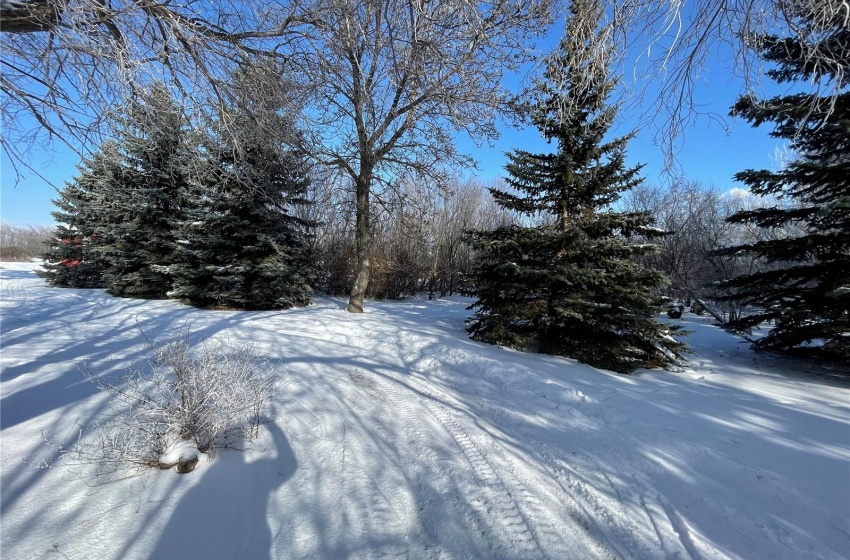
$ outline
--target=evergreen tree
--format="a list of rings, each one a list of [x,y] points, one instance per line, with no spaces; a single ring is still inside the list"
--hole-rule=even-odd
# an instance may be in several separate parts
[[[102,276],[107,264],[99,257],[96,248],[99,243],[97,231],[101,222],[101,211],[105,203],[105,198],[118,172],[115,160],[115,145],[108,144],[89,158],[84,158],[78,167],[78,176],[62,190],[58,198],[53,201],[57,209],[52,214],[58,225],[44,255],[44,272],[39,273],[49,284],[59,287],[82,288],[104,288]]]
[[[292,122],[281,109],[282,95],[278,72],[272,82],[270,74],[257,75],[254,69],[251,75],[237,74],[233,77],[255,86],[233,88],[244,95],[234,99],[231,106],[222,110],[213,129],[215,133],[207,150],[209,160],[201,179],[195,186],[194,195],[178,231],[178,252],[176,262],[169,270],[175,284],[171,296],[194,306],[245,309],[279,309],[309,304],[312,292],[310,286],[314,277],[312,260],[308,253],[308,237],[312,224],[295,216],[295,208],[308,202],[304,198],[309,183],[306,174],[305,157],[296,146],[299,139]]]
[[[789,140],[797,155],[795,160],[779,171],[745,170],[734,177],[757,195],[773,195],[784,201],[783,205],[739,212],[728,221],[772,229],[783,228],[799,231],[798,235],[726,248],[718,253],[728,255],[757,255],[773,265],[769,270],[735,278],[720,285],[733,292],[730,298],[757,310],[728,324],[731,329],[746,331],[765,321],[776,321],[776,326],[753,344],[757,350],[794,350],[814,346],[822,353],[847,359],[850,355],[850,95],[846,73],[850,67],[850,29],[843,18],[836,18],[829,29],[824,29],[822,13],[799,13],[796,19],[805,41],[794,38],[762,37],[761,57],[776,66],[766,74],[779,83],[803,82],[833,86],[841,94],[830,98],[818,98],[816,93],[797,93],[760,100],[749,97],[739,98],[732,111],[757,126],[767,122],[774,123],[773,137]]]
[[[108,293],[122,297],[161,298],[166,296],[171,284],[167,271],[174,258],[174,227],[181,218],[187,192],[187,176],[192,160],[186,147],[184,118],[166,88],[154,87],[136,100],[121,121],[117,136],[121,152],[121,170],[112,185],[109,202],[104,209],[98,234],[100,238],[99,257],[109,263],[103,274]]]
[[[604,141],[617,110],[605,102],[614,85],[606,64],[599,64],[591,49],[604,49],[597,32],[603,9],[599,0],[573,1],[565,35],[554,55],[549,58],[545,74],[536,84],[539,99],[529,110],[532,122],[557,149],[552,153],[534,154],[518,149],[509,155],[507,182],[515,191],[491,190],[498,204],[525,216],[548,216],[550,224],[534,228],[514,225],[470,236],[479,260],[472,275],[472,292],[478,299],[470,308],[478,308],[467,329],[476,340],[571,357],[598,367],[627,372],[639,367],[661,366],[672,362],[684,346],[670,337],[671,328],[656,321],[660,301],[651,294],[665,283],[662,274],[639,266],[634,257],[652,249],[651,245],[629,243],[631,235],[653,236],[651,214],[613,211],[612,207],[622,193],[640,182],[639,169],[624,166],[625,148],[630,136]]]

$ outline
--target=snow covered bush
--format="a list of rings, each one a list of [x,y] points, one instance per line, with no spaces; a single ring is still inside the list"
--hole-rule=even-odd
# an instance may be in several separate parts
[[[193,468],[200,453],[212,454],[216,449],[231,447],[240,441],[252,441],[264,419],[264,408],[273,392],[274,383],[269,362],[257,356],[252,345],[225,340],[206,341],[192,348],[188,333],[178,340],[162,344],[151,343],[146,361],[134,366],[116,383],[103,382],[85,366],[84,375],[112,398],[108,415],[92,425],[81,428],[79,437],[73,446],[62,450],[76,466],[95,466],[95,476],[153,467],[168,468],[177,464],[179,472],[187,472]]]

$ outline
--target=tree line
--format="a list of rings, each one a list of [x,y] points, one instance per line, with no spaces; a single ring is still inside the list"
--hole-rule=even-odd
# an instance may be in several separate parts
[[[45,243],[53,234],[55,228],[45,225],[18,225],[0,221],[0,261],[24,261],[39,258],[45,250]]]
[[[46,244],[44,277],[55,287],[104,288],[114,296],[147,298],[173,298],[198,307],[242,309],[276,309],[308,304],[312,290],[335,295],[347,294],[357,270],[355,234],[357,216],[350,204],[352,187],[348,178],[309,158],[308,135],[299,130],[286,102],[292,87],[273,70],[246,69],[231,76],[244,85],[231,90],[239,93],[203,128],[190,128],[177,102],[163,84],[143,92],[114,121],[113,138],[80,162],[77,175],[56,198],[53,216],[59,224]],[[459,293],[473,261],[472,249],[462,240],[468,230],[493,227],[512,219],[508,212],[498,209],[479,180],[452,178],[444,185],[407,176],[375,193],[377,201],[371,210],[373,276],[367,294],[376,298],[400,298],[424,292],[435,298]]]
[[[774,136],[790,140],[796,159],[779,171],[747,170],[735,177],[758,196],[747,209],[735,198],[684,183],[667,192],[644,187],[639,169],[624,166],[629,135],[610,137],[618,106],[608,100],[617,78],[597,58],[612,47],[600,0],[572,2],[563,40],[543,61],[528,103],[515,107],[554,147],[547,153],[512,152],[505,185],[482,186],[452,179],[445,165],[461,162],[446,140],[447,123],[473,127],[473,110],[487,105],[453,79],[476,80],[476,74],[458,74],[474,67],[489,79],[492,60],[465,59],[466,66],[427,56],[428,37],[437,37],[447,14],[435,12],[420,26],[405,20],[417,14],[384,12],[366,20],[376,27],[336,25],[365,15],[331,6],[324,12],[328,47],[304,46],[303,77],[330,71],[339,78],[298,107],[299,92],[309,86],[276,67],[248,67],[230,79],[243,83],[202,127],[187,128],[164,87],[147,88],[118,121],[116,139],[84,162],[78,178],[63,194],[57,219],[70,226],[59,231],[47,277],[57,285],[72,285],[61,276],[73,270],[85,285],[87,264],[111,294],[139,297],[174,297],[204,307],[279,308],[306,303],[311,289],[350,295],[349,311],[362,311],[363,296],[398,297],[424,291],[435,297],[461,291],[475,298],[469,333],[478,340],[578,358],[588,363],[620,371],[667,365],[684,351],[675,329],[656,319],[663,292],[671,289],[677,295],[723,302],[729,328],[747,330],[768,319],[778,325],[755,346],[768,349],[815,349],[841,357],[848,354],[848,287],[847,91],[817,100],[804,93],[764,100],[744,96],[732,110],[757,125],[774,121]],[[826,26],[821,16],[801,8],[794,21],[813,30],[804,46],[798,38],[758,37],[762,57],[777,67],[767,75],[780,82],[834,82],[843,80],[843,65],[810,65],[810,49],[847,63],[847,28],[839,16]],[[457,43],[470,42],[483,19],[452,27]],[[393,24],[413,34],[408,50],[395,51]],[[443,105],[432,101],[454,95],[465,100]],[[487,137],[487,115],[476,132]]]

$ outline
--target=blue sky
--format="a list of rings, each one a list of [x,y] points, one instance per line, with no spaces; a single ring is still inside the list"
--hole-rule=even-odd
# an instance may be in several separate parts
[[[699,117],[679,139],[680,149],[677,154],[678,168],[686,178],[723,190],[734,188],[733,174],[748,168],[775,168],[774,155],[781,144],[768,136],[771,127],[752,128],[746,123],[725,117],[740,91],[740,86],[719,65],[703,73],[696,99],[704,113],[723,116],[729,129],[709,117]],[[74,176],[79,157],[68,148],[58,143],[50,149],[35,148],[29,153],[30,163],[38,173],[22,169],[22,179],[16,182],[16,174],[5,153],[0,162],[0,219],[5,222],[20,224],[51,224],[52,199],[57,196],[56,186],[60,188]],[[505,151],[519,148],[532,151],[547,151],[547,146],[535,128],[519,130],[503,125],[501,138],[491,146],[478,147],[466,138],[457,139],[461,150],[473,156],[479,162],[479,170],[473,173],[487,182],[504,174]],[[630,165],[645,164],[643,176],[648,183],[661,183],[670,178],[664,174],[664,151],[656,144],[654,135],[663,123],[656,122],[652,128],[644,128],[629,144],[627,161]],[[620,136],[637,127],[639,109],[633,109],[634,115],[624,112],[622,122],[613,132]],[[562,23],[553,27],[541,46],[544,50],[555,45],[563,30]],[[520,79],[515,76],[509,78],[511,87]]]
[[[705,116],[688,128],[680,140],[681,144],[676,156],[679,171],[688,179],[725,190],[738,186],[733,179],[733,174],[748,168],[773,168],[775,152],[782,144],[768,136],[771,127],[755,129],[744,122],[727,119],[728,131],[719,123]],[[532,151],[547,151],[547,145],[536,129],[515,130],[503,128],[503,134],[493,147],[476,148],[470,141],[460,141],[461,146],[478,160],[480,169],[476,174],[486,181],[503,175],[506,161],[503,153],[517,148]],[[645,164],[642,175],[648,183],[662,183],[670,180],[670,174],[665,172],[664,150],[657,145],[652,130],[643,130],[628,144],[628,165]],[[715,111],[727,113],[737,94],[737,89],[730,88],[723,94],[718,94],[712,103]],[[636,119],[624,121],[623,126],[613,131],[619,136],[632,130]]]
[[[773,168],[775,164],[772,158],[779,143],[768,137],[769,127],[753,129],[747,123],[731,121],[732,126],[728,134],[721,125],[707,118],[702,118],[686,131],[678,157],[679,166],[687,178],[725,190],[735,187],[732,175],[747,168]],[[57,195],[54,187],[28,170],[23,170],[24,179],[15,184],[15,172],[3,153],[0,192],[0,219],[5,222],[20,224],[51,224],[52,199]],[[487,181],[503,175],[505,160],[504,153],[516,148],[545,151],[547,147],[536,129],[517,130],[503,126],[502,137],[492,146],[477,147],[466,139],[459,140],[460,147],[479,162],[478,176]],[[31,164],[47,179],[60,187],[75,174],[78,156],[63,146],[57,146],[52,151],[38,150],[30,154]],[[663,181],[664,156],[661,148],[653,144],[653,135],[648,131],[643,131],[628,146],[628,162],[632,165],[640,163],[647,164],[642,173],[647,182],[658,183]],[[735,98],[738,89],[728,86],[712,94],[711,104],[705,107],[724,115]],[[626,121],[618,133],[628,132],[630,122]]]

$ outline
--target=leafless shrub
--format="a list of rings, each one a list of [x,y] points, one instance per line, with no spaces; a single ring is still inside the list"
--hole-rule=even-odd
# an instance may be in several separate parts
[[[683,180],[666,187],[643,184],[631,190],[623,199],[623,205],[630,211],[649,211],[656,217],[656,225],[671,234],[651,241],[658,246],[658,250],[642,257],[643,264],[662,272],[669,278],[668,295],[676,299],[690,299],[711,302],[710,312],[715,312],[725,320],[727,316],[733,318],[743,311],[732,302],[719,302],[714,299],[719,295],[714,284],[744,274],[752,274],[775,266],[756,256],[739,256],[717,255],[716,250],[726,246],[746,244],[761,240],[782,238],[794,235],[794,230],[787,227],[768,230],[745,224],[734,224],[727,222],[727,218],[744,209],[780,205],[783,201],[770,197],[758,197],[738,188],[727,192],[692,181]]]
[[[372,276],[367,293],[369,298],[394,299],[425,292],[431,297],[443,297],[461,291],[463,278],[471,269],[474,259],[471,247],[464,240],[467,231],[491,229],[512,221],[515,217],[494,203],[486,185],[475,179],[452,178],[443,184],[406,178],[394,189],[383,194],[372,207],[370,219],[372,230]],[[334,295],[345,295],[356,272],[355,246],[352,236],[354,219],[344,191],[325,182],[317,187],[324,190],[313,197],[319,201],[311,218],[321,223],[316,240],[316,250],[321,262],[321,278],[316,289]]]
[[[76,441],[68,447],[58,446],[71,467],[94,468],[93,477],[100,479],[122,476],[129,472],[142,473],[146,468],[171,466],[162,458],[175,448],[186,446],[211,455],[216,449],[233,447],[241,442],[253,440],[258,434],[259,425],[265,420],[265,407],[275,388],[269,362],[257,356],[252,345],[225,340],[207,341],[193,348],[187,334],[178,340],[162,344],[151,343],[146,361],[134,366],[116,383],[105,382],[84,365],[83,371],[86,378],[111,397],[109,412],[93,424],[80,427]]]

